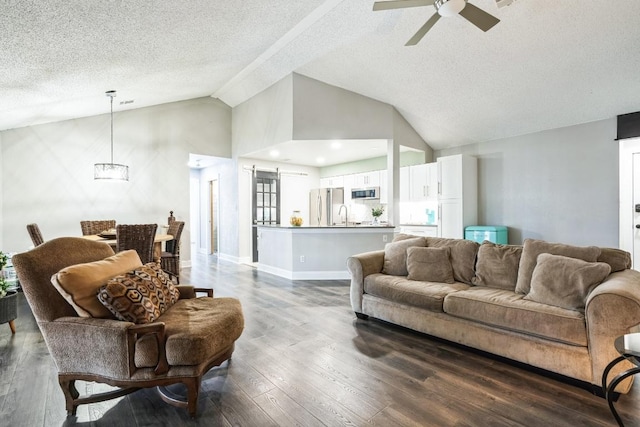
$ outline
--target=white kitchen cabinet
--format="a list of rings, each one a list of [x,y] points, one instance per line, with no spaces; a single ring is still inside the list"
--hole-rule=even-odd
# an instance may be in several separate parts
[[[344,187],[344,176],[334,176],[332,177],[321,178],[320,180],[320,188],[337,188]]]
[[[409,167],[410,177],[410,200],[415,201],[434,201],[438,199],[438,167],[437,163],[429,163],[425,164],[415,165]]]
[[[437,159],[438,171],[438,181],[439,185],[438,200],[453,199],[457,199],[465,197],[465,193],[477,194],[477,158],[466,155],[453,155],[451,156],[441,157]]]
[[[477,158],[466,155],[455,155],[437,158],[439,193],[438,199],[439,205],[439,213],[438,220],[440,237],[451,238],[464,238],[464,228],[471,225],[477,225]]]
[[[399,202],[409,202],[410,200],[411,193],[410,189],[411,185],[410,178],[410,166],[400,167],[399,174]]]
[[[429,237],[438,237],[438,226],[429,226],[407,225],[401,225],[400,228],[400,233],[418,236]]]
[[[463,207],[464,209],[461,199],[451,199],[447,200],[439,201],[439,206],[438,229],[439,237],[460,239],[464,238]]]
[[[380,171],[372,171],[370,172],[361,173],[355,174],[347,175],[351,181],[351,188],[380,187]]]
[[[379,173],[380,199],[380,203],[383,204],[387,204],[388,202],[388,185],[387,181],[388,177],[388,171],[386,170],[380,170]]]

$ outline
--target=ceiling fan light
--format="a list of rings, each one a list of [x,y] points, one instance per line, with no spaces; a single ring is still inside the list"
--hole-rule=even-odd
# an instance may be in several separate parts
[[[459,14],[459,12],[463,10],[466,5],[466,0],[435,0],[434,4],[437,10],[438,14],[444,17],[450,17]]]

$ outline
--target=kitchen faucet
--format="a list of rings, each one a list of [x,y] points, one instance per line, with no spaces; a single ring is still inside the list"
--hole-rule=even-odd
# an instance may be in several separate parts
[[[346,205],[345,204],[341,204],[339,208],[338,215],[339,217],[341,214],[343,206],[345,210],[345,227],[349,226],[348,225],[348,209]]]

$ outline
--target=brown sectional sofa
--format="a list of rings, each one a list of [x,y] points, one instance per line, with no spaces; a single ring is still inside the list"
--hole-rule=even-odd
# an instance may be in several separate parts
[[[631,331],[640,331],[640,272],[630,269],[631,259],[629,254],[618,249],[574,246],[527,239],[522,246],[512,245],[479,244],[468,240],[409,236],[401,234],[383,250],[355,255],[346,261],[351,275],[351,304],[358,318],[373,317],[576,379],[601,387],[602,372],[609,362],[618,356],[613,344],[615,338]],[[626,393],[633,383],[629,379],[619,385],[616,391]],[[630,367],[620,364],[608,378]]]

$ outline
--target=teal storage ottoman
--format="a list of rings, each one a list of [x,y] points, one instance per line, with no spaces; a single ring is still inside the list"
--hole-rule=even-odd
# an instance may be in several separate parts
[[[499,244],[508,244],[508,231],[506,226],[469,226],[465,228],[465,239],[481,243],[486,240]]]

